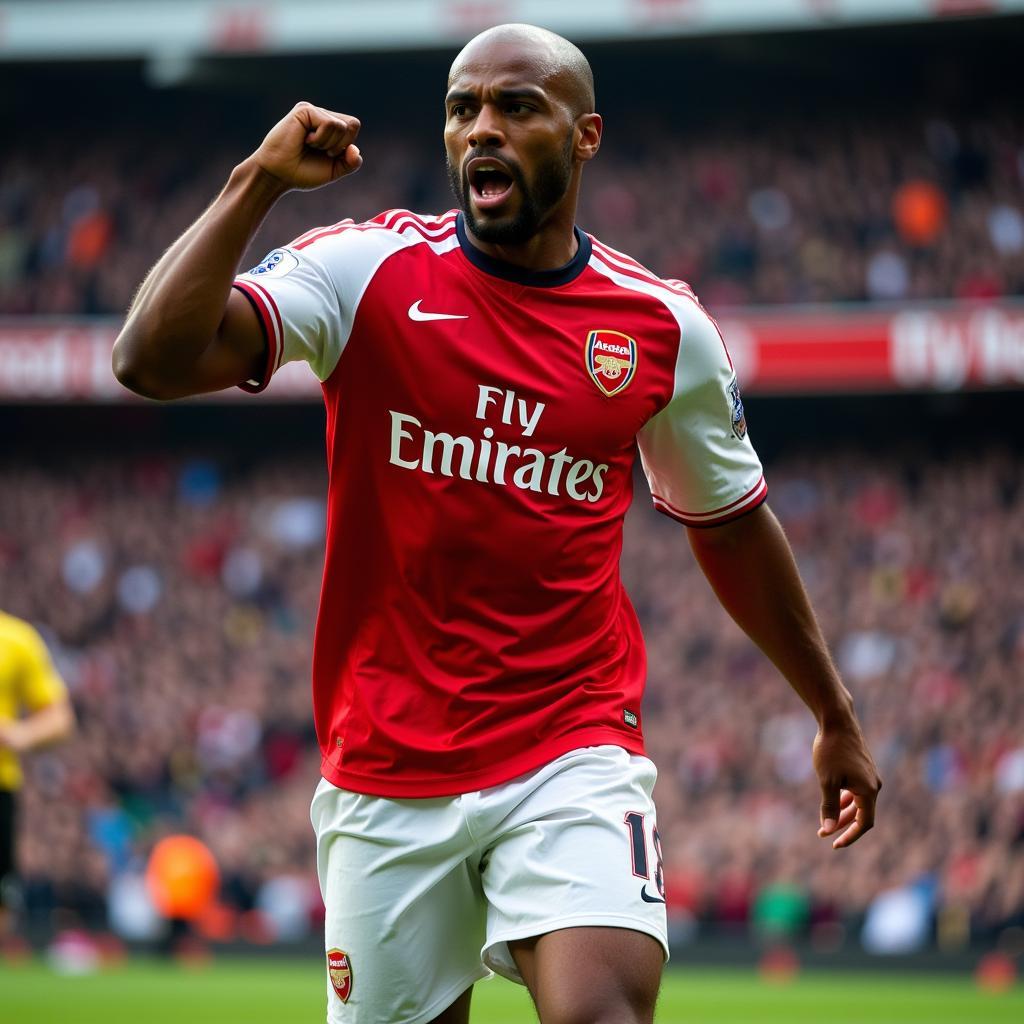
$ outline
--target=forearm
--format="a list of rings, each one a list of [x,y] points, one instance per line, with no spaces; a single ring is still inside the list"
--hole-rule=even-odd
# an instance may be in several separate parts
[[[19,752],[26,752],[55,743],[67,738],[74,730],[74,715],[69,701],[61,700],[56,703],[34,712],[21,719],[7,724],[8,733],[13,741],[11,745]]]
[[[852,701],[838,674],[804,588],[789,545],[779,523],[766,504],[748,515],[724,527],[688,530],[692,551],[724,608],[776,666],[822,725],[841,724],[853,718]]]
[[[144,393],[162,385],[186,380],[213,340],[224,318],[233,279],[248,245],[275,201],[287,190],[283,184],[258,167],[251,158],[236,167],[224,189],[200,218],[169,248],[147,275],[135,298],[115,346],[113,361],[115,375],[126,385]]]

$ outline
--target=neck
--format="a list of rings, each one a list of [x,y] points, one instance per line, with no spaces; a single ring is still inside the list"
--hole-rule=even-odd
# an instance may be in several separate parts
[[[574,251],[574,255],[563,263],[560,257],[550,259],[550,263],[558,263],[550,268],[530,262],[525,265],[512,263],[501,256],[510,249],[489,246],[487,252],[474,242],[469,232],[464,216],[460,215],[457,222],[457,231],[460,245],[465,256],[478,270],[497,278],[523,285],[538,287],[555,287],[569,283],[579,276],[590,258],[591,248],[589,237],[574,229],[574,244],[564,251]]]
[[[572,215],[563,218],[555,216],[546,223],[530,238],[524,242],[515,244],[499,244],[482,241],[466,224],[466,234],[474,246],[489,257],[525,269],[540,271],[559,269],[571,261],[576,254],[578,247]]]

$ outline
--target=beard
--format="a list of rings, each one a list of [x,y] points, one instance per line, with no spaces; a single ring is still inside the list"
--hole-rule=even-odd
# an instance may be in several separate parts
[[[518,190],[521,199],[518,211],[514,216],[489,221],[476,217],[470,199],[471,188],[467,173],[459,171],[447,160],[447,170],[450,186],[471,233],[482,242],[499,245],[513,245],[525,243],[536,234],[552,210],[566,196],[571,180],[573,167],[571,158],[573,134],[570,130],[562,151],[551,156],[537,167],[532,185],[528,183],[520,166],[502,158],[492,148],[480,147],[469,154],[465,162],[476,157],[495,157],[508,172]]]

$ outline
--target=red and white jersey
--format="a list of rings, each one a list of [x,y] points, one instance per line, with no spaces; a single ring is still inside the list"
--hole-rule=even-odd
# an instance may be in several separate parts
[[[748,438],[733,370],[718,329],[684,283],[661,281],[634,261],[577,230],[578,252],[565,268],[528,272],[490,258],[472,245],[455,210],[437,218],[392,210],[364,224],[348,222],[310,231],[235,280],[259,315],[268,339],[268,364],[259,391],[283,362],[306,360],[322,382],[326,406],[329,483],[325,568],[313,655],[314,712],[326,778],[340,788],[392,797],[428,797],[472,791],[505,782],[578,747],[611,743],[642,754],[641,702],[646,663],[640,628],[619,576],[623,519],[631,500],[633,462],[639,449],[656,507],[691,527],[721,524],[756,507],[767,495],[762,469]]]

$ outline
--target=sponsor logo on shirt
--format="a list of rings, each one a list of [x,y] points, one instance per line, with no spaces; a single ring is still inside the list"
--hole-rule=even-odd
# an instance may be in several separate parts
[[[574,501],[595,503],[603,495],[604,477],[610,465],[574,456],[565,447],[553,452],[523,444],[523,440],[532,437],[546,406],[518,396],[515,391],[487,385],[477,385],[476,419],[486,422],[477,438],[431,429],[416,416],[390,409],[390,463],[404,469],[489,484],[495,484],[557,496],[566,495]],[[519,432],[516,445],[496,437],[496,428],[489,421]]]
[[[614,330],[593,330],[588,333],[585,349],[585,365],[590,376],[604,394],[610,397],[623,391],[633,379],[637,363],[637,344],[633,338]]]
[[[729,391],[731,398],[731,424],[733,432],[738,439],[742,440],[745,436],[747,429],[743,404],[737,378],[734,376],[729,386]]]
[[[276,277],[284,276],[293,270],[298,266],[298,260],[293,254],[282,249],[275,249],[266,255],[261,262],[247,272],[250,276],[259,276],[271,274]]]
[[[636,729],[639,725],[639,720],[637,715],[632,711],[627,709],[623,711],[623,719],[626,725]]]

